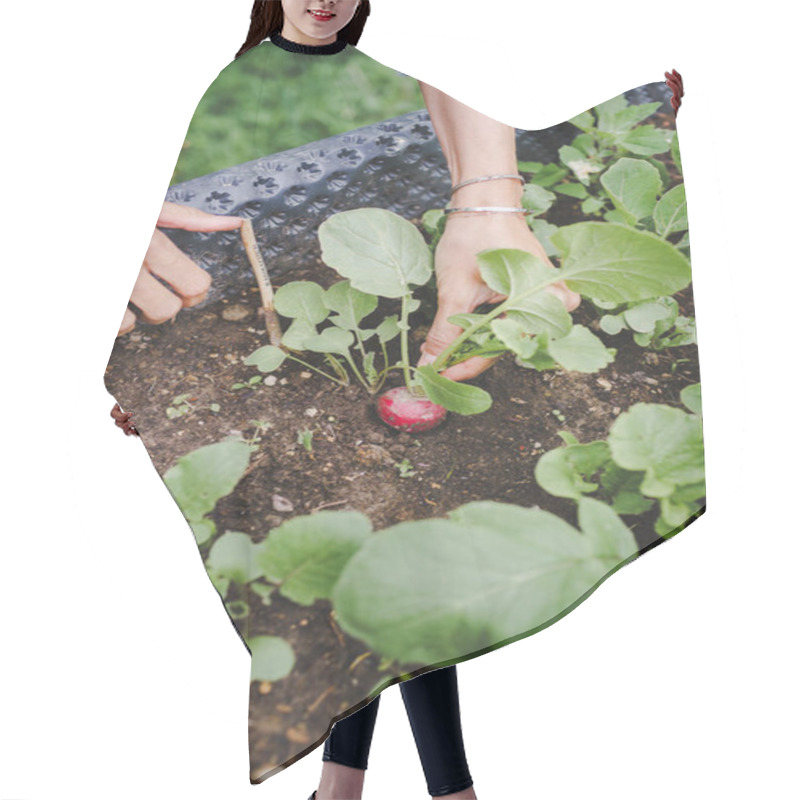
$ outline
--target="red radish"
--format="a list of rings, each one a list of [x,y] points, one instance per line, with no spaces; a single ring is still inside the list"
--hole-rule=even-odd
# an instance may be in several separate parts
[[[444,407],[434,403],[426,397],[418,397],[414,395],[404,386],[399,386],[384,393],[378,398],[377,409],[381,420],[391,427],[408,432],[418,432],[428,430],[440,424],[446,416],[447,412]]]

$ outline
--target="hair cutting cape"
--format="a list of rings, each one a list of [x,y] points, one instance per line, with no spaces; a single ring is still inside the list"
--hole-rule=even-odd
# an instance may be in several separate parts
[[[426,671],[465,661],[535,634],[571,611],[620,568],[682,530],[705,510],[703,441],[685,190],[670,90],[662,81],[634,88],[547,130],[515,131],[528,222],[551,262],[519,250],[487,250],[478,259],[483,280],[507,299],[454,318],[464,333],[447,362],[478,354],[501,357],[478,377],[456,383],[440,376],[442,363],[414,369],[438,303],[433,253],[445,227],[452,179],[417,81],[349,46],[321,54],[287,50],[272,37],[224,67],[196,108],[164,200],[213,214],[242,217],[252,226],[213,232],[174,221],[158,230],[212,279],[206,295],[187,299],[169,321],[158,323],[130,297],[137,324],[115,339],[104,384],[125,411],[133,412],[140,439],[189,526],[173,535],[193,535],[214,590],[252,657],[249,722],[250,782],[259,783],[321,746],[335,721],[359,709],[388,686]],[[408,380],[448,413],[437,427],[399,430],[378,417],[378,397]],[[178,280],[153,258],[146,257],[141,271],[157,291],[173,291]],[[571,314],[546,286],[561,279],[583,300]]]

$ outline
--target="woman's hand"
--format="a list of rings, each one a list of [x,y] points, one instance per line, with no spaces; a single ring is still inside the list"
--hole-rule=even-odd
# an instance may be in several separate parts
[[[165,201],[129,301],[138,308],[144,321],[153,324],[160,324],[175,317],[182,308],[196,305],[206,297],[211,281],[209,273],[196,264],[171,241],[158,227],[173,228],[195,231],[213,231],[232,230],[240,228],[243,221],[241,217],[214,215],[192,207]],[[117,336],[125,334],[134,328],[137,317],[130,309],[126,308]],[[157,276],[170,284],[168,288],[153,276]]]
[[[435,266],[438,296],[437,314],[425,340],[421,347],[422,353],[417,366],[429,364],[463,332],[463,328],[448,322],[448,317],[455,314],[473,312],[476,307],[484,303],[496,303],[508,298],[491,289],[483,280],[478,268],[477,253],[485,250],[499,248],[515,248],[525,250],[537,256],[550,266],[554,266],[522,215],[496,214],[483,214],[477,215],[453,214],[447,220],[446,226],[435,253]],[[486,371],[498,358],[472,357],[443,371],[442,376],[458,381],[470,379]],[[568,311],[574,310],[580,303],[580,295],[568,289],[563,281],[546,288],[561,299]]]

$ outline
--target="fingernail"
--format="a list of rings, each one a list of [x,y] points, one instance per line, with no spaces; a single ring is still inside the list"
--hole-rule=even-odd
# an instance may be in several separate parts
[[[423,352],[420,358],[417,363],[417,366],[422,366],[427,365],[433,363],[436,359],[436,357],[426,352]]]

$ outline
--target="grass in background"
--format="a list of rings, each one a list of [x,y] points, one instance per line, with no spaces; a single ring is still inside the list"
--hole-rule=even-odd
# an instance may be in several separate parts
[[[277,96],[271,98],[258,96],[263,87],[278,85],[270,69],[270,59],[253,60],[240,68],[223,70],[199,103],[184,141],[171,183],[178,183],[240,164],[425,107],[417,81],[366,57],[352,48],[341,55],[341,70],[332,81],[332,72],[326,60],[310,63],[299,61],[281,73],[286,77],[280,84]],[[340,86],[347,86],[346,96],[340,90]]]

